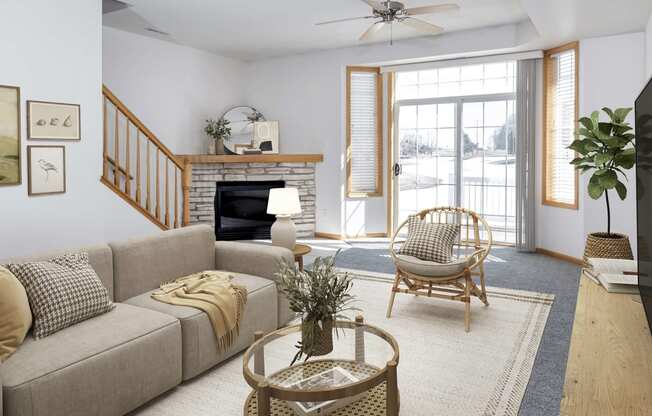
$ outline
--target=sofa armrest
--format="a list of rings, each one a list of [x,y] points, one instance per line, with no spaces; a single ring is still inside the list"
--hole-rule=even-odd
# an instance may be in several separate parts
[[[215,255],[216,269],[248,274],[266,278],[276,280],[275,274],[279,269],[280,264],[284,259],[292,265],[294,261],[294,255],[289,249],[273,246],[259,244],[222,241],[215,242]]]

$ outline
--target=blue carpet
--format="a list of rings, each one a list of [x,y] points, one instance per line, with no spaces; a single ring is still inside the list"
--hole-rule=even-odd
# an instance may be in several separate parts
[[[485,265],[487,285],[497,287],[531,291],[554,294],[555,298],[543,335],[534,365],[532,374],[520,408],[519,416],[536,416],[559,415],[567,360],[579,284],[580,270],[578,266],[542,255],[517,252],[514,248],[496,247],[492,249],[489,261]],[[386,243],[361,243],[351,242],[352,248],[341,252],[336,263],[339,267],[393,274],[395,269],[389,256]]]

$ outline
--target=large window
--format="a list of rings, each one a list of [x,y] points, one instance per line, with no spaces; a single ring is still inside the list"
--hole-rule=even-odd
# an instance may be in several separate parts
[[[544,58],[544,91],[545,97],[543,173],[543,204],[566,208],[577,209],[578,205],[578,174],[570,163],[575,156],[575,152],[567,148],[573,142],[578,116],[577,100],[578,84],[578,47],[576,42],[546,52]]]
[[[378,68],[364,67],[347,67],[347,95],[346,106],[347,128],[347,196],[354,197],[382,196],[382,102],[382,91],[381,76]]]
[[[397,134],[395,159],[400,165],[396,198],[396,224],[418,211],[436,206],[461,206],[476,211],[491,224],[494,240],[511,243],[515,241],[515,156],[516,148],[515,125],[515,76],[516,62],[510,61],[396,73]]]

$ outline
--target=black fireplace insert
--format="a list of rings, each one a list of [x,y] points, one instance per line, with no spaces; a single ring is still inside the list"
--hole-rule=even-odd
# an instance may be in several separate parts
[[[214,201],[215,219],[215,234],[217,240],[266,239],[270,239],[270,229],[275,220],[275,216],[266,213],[269,193],[269,189],[285,187],[285,181],[227,181],[225,182],[216,182],[216,192]]]

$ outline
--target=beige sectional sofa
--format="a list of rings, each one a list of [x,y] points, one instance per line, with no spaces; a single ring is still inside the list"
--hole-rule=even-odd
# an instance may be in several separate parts
[[[93,266],[116,303],[116,308],[110,312],[80,323],[37,341],[29,336],[13,356],[0,365],[0,416],[30,416],[123,415],[181,383],[202,373],[244,349],[252,343],[254,331],[271,331],[286,324],[292,317],[286,300],[277,291],[273,276],[280,260],[293,261],[293,254],[285,248],[234,242],[215,242],[213,231],[209,226],[194,226],[160,233],[153,236],[66,251],[86,251]],[[206,314],[196,309],[160,303],[150,298],[150,294],[162,282],[193,273],[211,269],[228,270],[235,276],[235,282],[248,288],[248,299],[238,339],[227,352],[218,352],[210,322]],[[30,260],[43,260],[62,253],[50,253],[29,258],[1,260],[0,264]]]

